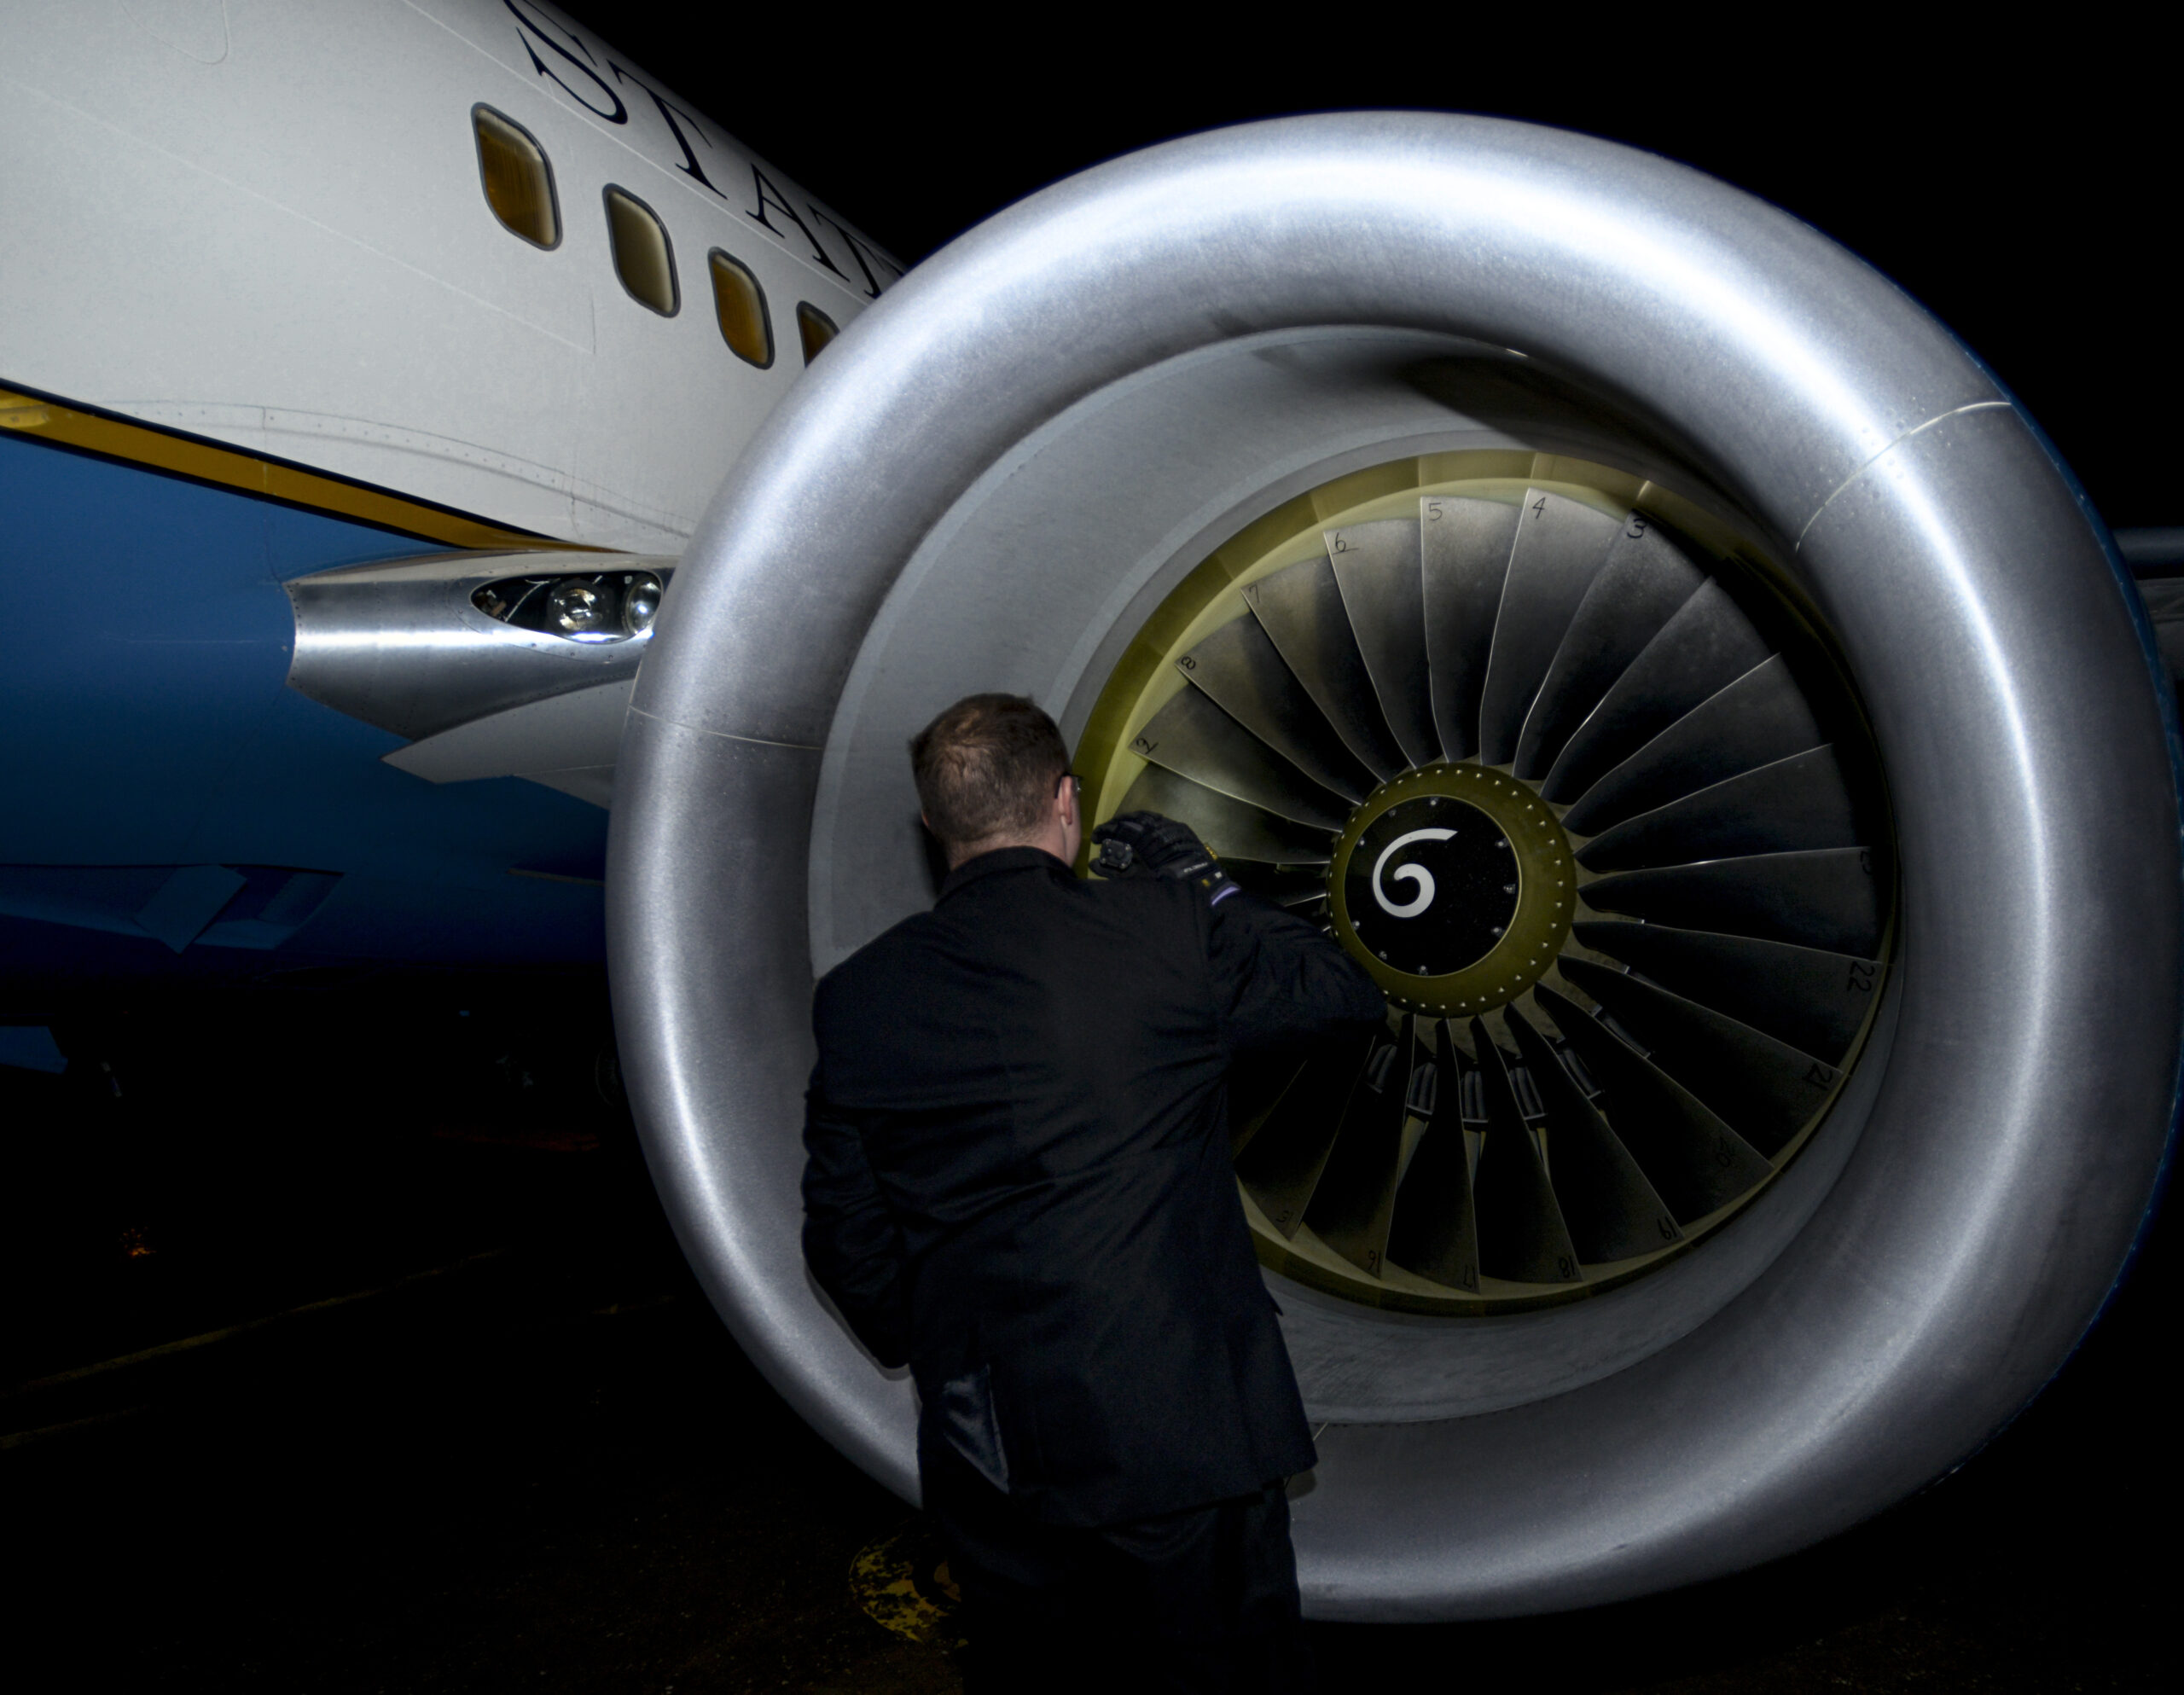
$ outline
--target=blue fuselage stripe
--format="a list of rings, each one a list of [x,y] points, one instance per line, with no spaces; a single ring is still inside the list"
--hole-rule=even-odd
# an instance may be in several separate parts
[[[96,957],[102,975],[134,951],[131,920],[85,927],[83,910],[42,910],[39,886],[135,890],[131,879],[57,876],[92,868],[289,868],[340,878],[274,955],[301,961],[363,960],[473,964],[595,961],[603,951],[598,890],[587,885],[508,875],[518,867],[581,879],[601,876],[607,815],[582,801],[512,778],[438,786],[380,763],[401,740],[305,698],[285,687],[293,632],[284,581],[326,568],[433,550],[381,530],[14,437],[0,436],[0,520],[14,634],[3,688],[11,734],[10,795],[0,827],[0,971],[62,972]],[[266,929],[256,909],[238,925],[212,924],[180,955],[146,936],[144,970],[267,968]],[[278,903],[281,878],[257,875],[264,889],[237,902]]]

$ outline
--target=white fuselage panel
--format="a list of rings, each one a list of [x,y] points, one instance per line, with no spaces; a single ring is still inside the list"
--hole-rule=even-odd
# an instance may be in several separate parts
[[[804,366],[795,316],[800,300],[844,326],[899,270],[789,180],[747,154],[654,78],[533,0],[15,0],[6,7],[10,54],[0,67],[0,386],[18,385],[338,473],[560,539],[653,553],[678,552],[729,463]],[[553,165],[562,239],[543,251],[504,229],[484,198],[471,113],[481,102],[530,131]],[[601,197],[612,183],[650,205],[671,235],[682,306],[667,318],[638,303],[617,279]],[[749,268],[765,289],[775,350],[771,369],[758,369],[731,353],[717,323],[707,254],[717,247]]]

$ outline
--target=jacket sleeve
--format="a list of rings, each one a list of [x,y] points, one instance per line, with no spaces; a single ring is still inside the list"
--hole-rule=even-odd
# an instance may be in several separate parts
[[[808,1158],[801,1184],[805,1213],[802,1245],[810,1269],[859,1338],[885,1367],[901,1367],[909,1358],[909,1325],[904,1249],[900,1231],[872,1170],[857,1120],[824,1100],[816,1077],[808,1094],[804,1139]]]
[[[1309,922],[1239,891],[1219,901],[1210,914],[1209,955],[1214,988],[1231,1051],[1245,1051],[1320,1037],[1384,1020],[1385,1001],[1371,976],[1328,936]]]

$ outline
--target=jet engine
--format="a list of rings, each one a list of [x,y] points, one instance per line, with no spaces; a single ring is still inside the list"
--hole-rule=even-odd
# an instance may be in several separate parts
[[[912,1387],[863,1354],[804,1272],[798,1185],[812,980],[933,894],[904,742],[939,706],[976,688],[1029,694],[1063,724],[1093,820],[1146,805],[1193,822],[1249,887],[1324,920],[1385,990],[1385,1029],[1358,1046],[1240,1069],[1231,1089],[1238,1184],[1316,1425],[1321,1463],[1292,1488],[1307,1609],[1329,1619],[1452,1619],[1577,1608],[1708,1578],[1793,1551],[1869,1516],[1958,1465],[2038,1392],[2102,1308],[2146,1215],[2176,1111],[2181,993],[2177,737],[2149,624],[2105,530],[2044,437],[1973,355],[1884,277],[1792,217],[1681,165],[1596,140],[1498,120],[1371,113],[1287,120],[1197,136],[1106,165],[1012,207],[926,263],[845,330],[738,462],[682,560],[635,692],[616,779],[608,916],[619,1033],[651,1162],[684,1245],[729,1326],[784,1395],[854,1461],[908,1497],[915,1492]]]

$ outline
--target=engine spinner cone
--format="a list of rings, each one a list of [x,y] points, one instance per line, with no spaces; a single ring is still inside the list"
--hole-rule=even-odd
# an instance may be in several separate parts
[[[1391,1001],[1407,1010],[1438,1016],[1472,1015],[1506,1003],[1524,993],[1553,964],[1571,928],[1577,875],[1570,844],[1552,810],[1531,787],[1498,770],[1472,763],[1438,764],[1405,773],[1374,790],[1347,820],[1329,866],[1327,886],[1334,934],[1371,972]]]

